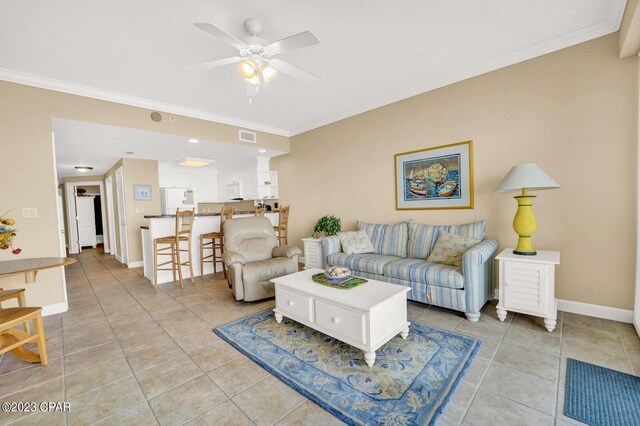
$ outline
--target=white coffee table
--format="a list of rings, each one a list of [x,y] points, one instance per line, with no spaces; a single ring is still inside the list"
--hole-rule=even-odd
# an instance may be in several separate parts
[[[310,269],[274,279],[276,298],[275,319],[279,324],[285,316],[364,351],[364,359],[368,366],[373,366],[376,356],[375,351],[399,333],[404,340],[408,335],[410,324],[407,320],[407,297],[408,287],[373,280],[352,289],[338,289],[313,282],[311,276],[324,270],[318,269]]]

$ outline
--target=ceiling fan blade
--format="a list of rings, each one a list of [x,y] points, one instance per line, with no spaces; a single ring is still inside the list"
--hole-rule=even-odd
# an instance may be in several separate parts
[[[270,55],[276,55],[286,51],[314,45],[319,43],[318,39],[313,33],[306,31],[277,41],[276,41],[266,46],[265,49]]]
[[[223,40],[229,44],[239,49],[247,48],[247,44],[230,34],[210,23],[193,23],[196,27],[206,32],[215,37],[219,38]]]
[[[233,56],[235,57],[230,57],[222,59],[212,61],[184,68],[184,70],[196,70],[211,69],[235,63],[239,63],[242,59],[242,58],[238,56]]]
[[[308,83],[316,83],[322,78],[317,75],[303,69],[290,64],[284,61],[277,59],[272,59],[269,61],[269,65],[278,71],[282,72],[291,76],[298,79]]]

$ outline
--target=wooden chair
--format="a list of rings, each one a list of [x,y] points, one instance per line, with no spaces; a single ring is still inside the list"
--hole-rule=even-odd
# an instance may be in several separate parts
[[[194,210],[188,210],[180,211],[178,208],[176,213],[175,236],[163,237],[154,239],[154,284],[157,288],[157,271],[162,270],[171,270],[173,273],[173,280],[176,281],[176,270],[177,270],[181,288],[184,288],[183,281],[182,267],[188,266],[189,268],[191,283],[195,282],[192,265],[191,240],[193,228],[194,214]],[[171,256],[171,260],[162,263],[158,263],[158,256]],[[183,262],[181,253],[188,252],[187,260]],[[182,248],[181,243],[186,243],[188,248]],[[171,264],[171,268],[162,268],[160,267]],[[158,245],[167,245],[159,249]]]
[[[258,217],[264,217],[265,213],[265,209],[263,208],[257,208],[255,211],[255,216]]]
[[[222,207],[220,215],[220,231],[211,233],[201,234],[200,239],[200,265],[201,275],[204,275],[204,263],[213,263],[214,273],[217,273],[217,263],[221,263],[225,279],[227,278],[227,273],[226,268],[222,260],[222,254],[224,249],[223,238],[223,224],[225,220],[233,218],[234,213],[234,209],[225,209]],[[212,250],[211,254],[205,256],[205,250]],[[208,242],[205,240],[211,240]]]
[[[25,294],[25,289],[17,289],[5,290],[0,287],[0,309],[2,309],[2,302],[13,299],[17,299],[18,306],[23,308],[26,307]],[[25,332],[30,334],[30,327],[28,321],[23,324]]]
[[[19,358],[28,362],[40,362],[43,366],[48,363],[45,338],[40,307],[20,307],[12,308],[0,309],[0,354],[12,351]],[[32,334],[14,328],[16,325],[29,323],[29,321],[33,321],[35,332]],[[39,354],[35,354],[22,345],[36,341]]]
[[[281,206],[279,212],[278,225],[274,227],[278,241],[278,243],[280,246],[288,244],[288,223],[290,210],[290,206]]]

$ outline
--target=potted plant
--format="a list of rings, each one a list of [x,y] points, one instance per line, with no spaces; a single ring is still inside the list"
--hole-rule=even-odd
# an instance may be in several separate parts
[[[320,218],[319,218],[313,230],[313,234],[312,234],[314,238],[320,238],[326,236],[330,236],[335,235],[341,231],[341,223],[339,218],[335,216],[331,215],[326,215]]]

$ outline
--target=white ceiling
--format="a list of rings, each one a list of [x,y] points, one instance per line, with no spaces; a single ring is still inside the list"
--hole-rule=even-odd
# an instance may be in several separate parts
[[[277,133],[290,135],[479,74],[617,31],[627,0],[401,0],[194,0],[190,2],[170,0],[80,0],[48,1],[0,0],[0,79],[13,81]],[[261,89],[260,95],[249,105],[244,83],[233,66],[207,71],[183,71],[184,67],[237,54],[236,50],[193,26],[193,22],[210,22],[243,39],[242,22],[249,17],[259,18],[265,26],[262,36],[272,41],[310,29],[320,40],[320,45],[285,53],[278,57],[322,76],[320,84],[308,85],[282,74]]]
[[[130,158],[158,160],[160,164],[171,165],[175,167],[185,167],[176,165],[184,156],[217,160],[214,164],[203,169],[232,164],[260,156],[274,157],[285,153],[281,151],[269,150],[265,153],[259,153],[256,147],[238,145],[200,139],[196,145],[188,142],[189,137],[85,122],[53,118],[52,127],[55,137],[56,163],[58,178],[61,182],[63,177],[94,175],[102,175],[123,157]],[[88,173],[82,173],[75,170],[75,166],[92,166],[94,171]],[[126,154],[129,150],[135,154]]]

